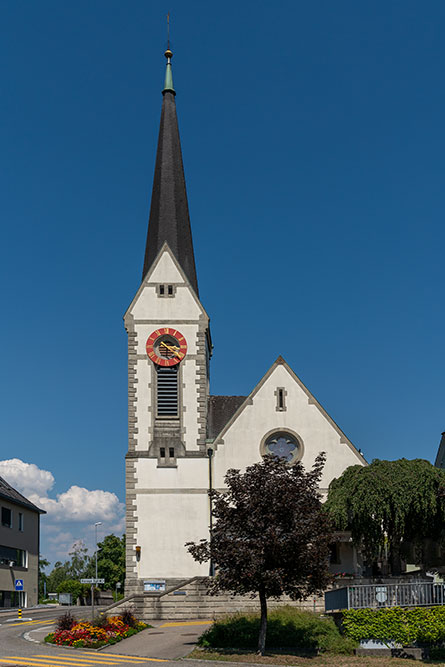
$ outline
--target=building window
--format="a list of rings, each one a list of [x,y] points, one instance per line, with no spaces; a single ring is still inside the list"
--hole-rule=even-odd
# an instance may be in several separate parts
[[[173,297],[175,296],[176,286],[173,284],[158,284],[156,288],[157,294],[160,297]]]
[[[22,532],[24,531],[24,517],[23,513],[19,513],[18,516],[18,530]]]
[[[11,528],[12,526],[12,513],[11,509],[3,507],[1,509],[1,518],[2,526],[8,527]]]
[[[164,458],[165,460],[165,447],[160,447],[160,458]]]
[[[175,451],[174,447],[170,447],[169,450],[169,457],[170,459],[174,459],[175,457]]]
[[[304,450],[303,443],[300,437],[296,434],[289,430],[274,430],[265,435],[260,446],[260,451],[262,456],[269,455],[273,455],[286,460],[291,465],[302,459]]]
[[[335,565],[341,564],[340,550],[340,546],[339,542],[334,542],[336,543],[332,543],[329,547],[330,553],[330,564]]]
[[[19,567],[26,567],[26,551],[20,549],[16,549],[9,547],[0,545],[0,565],[3,565]]]
[[[285,400],[287,395],[287,392],[284,387],[277,387],[274,393],[277,399],[276,407],[276,411],[286,411],[287,409]]]
[[[178,365],[174,366],[168,367],[157,366],[157,415],[160,417],[178,417]]]
[[[15,591],[6,591],[0,590],[0,608],[4,608],[25,607],[26,593],[22,591],[17,592]]]

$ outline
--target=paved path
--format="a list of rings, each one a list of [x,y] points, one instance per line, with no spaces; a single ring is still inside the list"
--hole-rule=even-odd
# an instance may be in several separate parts
[[[167,659],[177,659],[187,656],[193,649],[199,637],[210,624],[210,620],[200,620],[185,622],[161,622],[151,629],[145,630],[102,651],[101,654],[119,654],[124,653],[128,655],[152,657]]]

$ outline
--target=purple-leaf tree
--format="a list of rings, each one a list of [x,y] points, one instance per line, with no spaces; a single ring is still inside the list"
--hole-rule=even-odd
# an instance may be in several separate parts
[[[321,453],[316,459],[312,470],[306,472],[301,463],[289,466],[284,459],[271,455],[264,456],[263,461],[248,467],[244,473],[234,469],[228,471],[225,478],[227,490],[223,492],[212,491],[210,495],[213,506],[213,528],[210,540],[185,544],[193,558],[199,562],[211,561],[215,567],[215,574],[210,583],[209,593],[228,592],[235,594],[259,594],[261,613],[258,653],[264,656],[267,627],[267,601],[269,597],[277,598],[285,594],[296,600],[302,600],[325,589],[330,579],[328,568],[329,545],[333,539],[330,520],[320,501],[319,484],[325,461],[325,454]]]

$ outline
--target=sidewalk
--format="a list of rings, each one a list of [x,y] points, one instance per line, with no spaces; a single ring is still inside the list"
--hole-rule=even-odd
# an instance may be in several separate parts
[[[193,649],[199,637],[213,621],[205,619],[196,621],[182,622],[155,621],[158,625],[150,629],[145,630],[110,647],[105,648],[99,653],[104,654],[130,655],[140,657],[171,659],[177,659],[187,656]]]

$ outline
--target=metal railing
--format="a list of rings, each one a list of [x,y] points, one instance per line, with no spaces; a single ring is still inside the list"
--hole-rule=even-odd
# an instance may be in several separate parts
[[[398,606],[404,607],[423,606],[445,605],[445,585],[419,581],[419,582],[391,584],[353,585],[325,592],[325,611],[330,611],[338,609],[386,608]]]

